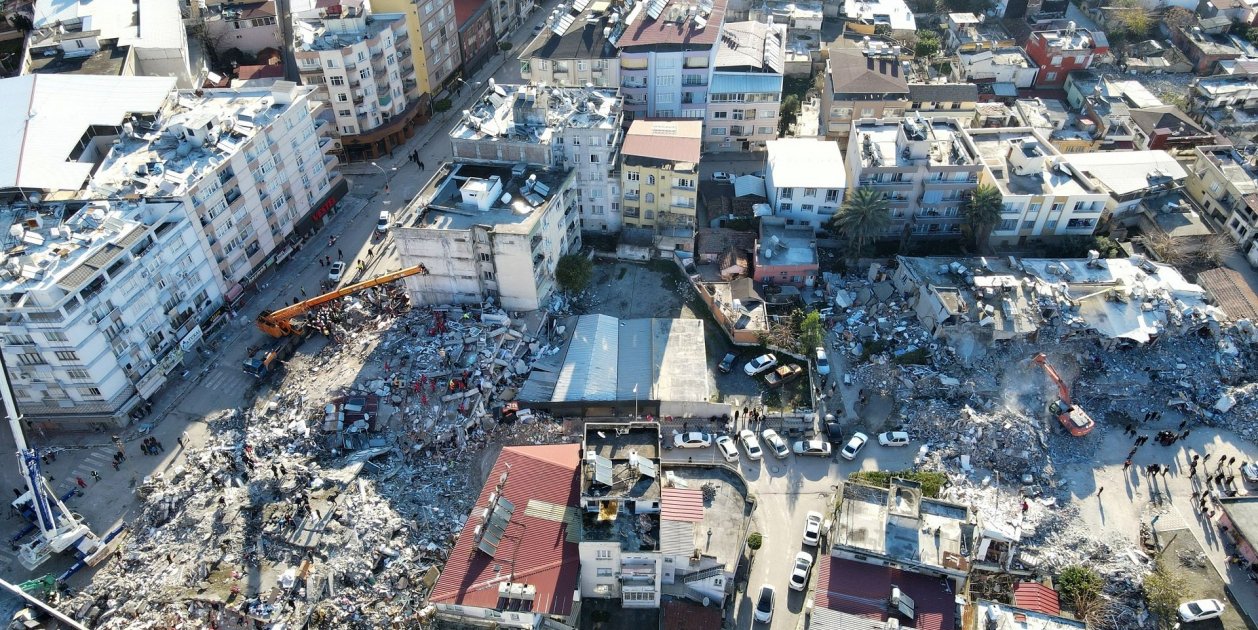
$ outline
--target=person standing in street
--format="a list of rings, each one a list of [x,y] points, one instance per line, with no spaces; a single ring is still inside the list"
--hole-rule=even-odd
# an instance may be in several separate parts
[[[75,479],[77,485],[81,488],[86,488],[88,484],[80,476],[76,476]]]

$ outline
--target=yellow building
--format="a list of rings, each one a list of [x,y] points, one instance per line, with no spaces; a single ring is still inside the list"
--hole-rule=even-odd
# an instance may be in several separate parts
[[[375,12],[405,13],[407,28],[410,36],[411,52],[420,94],[432,96],[439,92],[461,62],[461,54],[459,49],[458,28],[455,18],[452,0],[372,0],[371,7]]]
[[[702,138],[702,120],[649,121],[639,120],[633,123],[625,137],[621,153],[622,157],[621,180],[623,225],[628,228],[647,227],[657,229],[681,227],[693,230],[696,222],[698,175]]]

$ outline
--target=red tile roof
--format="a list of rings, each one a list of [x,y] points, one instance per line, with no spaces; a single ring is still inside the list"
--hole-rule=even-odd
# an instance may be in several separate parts
[[[247,66],[239,66],[237,69],[237,78],[243,80],[270,78],[283,78],[284,74],[283,66],[279,65],[251,65]]]
[[[915,602],[915,619],[910,622],[895,613],[902,625],[908,625],[918,630],[951,630],[954,626],[956,609],[955,596],[941,579],[897,569],[827,556],[821,561],[815,597],[815,606],[883,622],[890,618],[889,598],[893,584]]]
[[[700,30],[692,19],[681,24],[667,21],[670,11],[676,7],[685,10],[688,3],[678,0],[669,0],[658,19],[652,19],[647,14],[647,9],[650,3],[642,3],[643,8],[634,23],[628,26],[616,45],[622,49],[638,46],[645,46],[663,44],[690,44],[709,45],[715,43],[720,32],[727,6],[727,0],[714,0],[711,13],[706,19],[706,26]]]
[[[696,120],[636,120],[631,125],[622,146],[622,154],[629,156],[644,157],[676,162],[699,163],[701,153],[702,121]]]
[[[566,523],[529,511],[530,503],[544,511],[551,506],[574,507],[579,503],[579,468],[581,452],[579,443],[558,445],[505,447],[500,454],[430,596],[430,602],[494,609],[499,608],[498,585],[503,582],[512,581],[537,587],[531,610],[554,615],[567,615],[571,613],[579,572],[578,545],[567,541]],[[502,496],[512,503],[515,509],[494,557],[477,550],[474,530],[480,522],[479,514],[489,503],[489,497],[503,472],[508,472],[508,479]]]
[[[662,491],[661,512],[661,520],[691,522],[702,522],[704,517],[704,507],[702,491],[697,489],[665,488]]]
[[[719,630],[722,626],[722,614],[720,608],[713,606],[705,607],[698,604],[685,601],[673,600],[663,602],[663,630]]]
[[[1042,613],[1049,615],[1058,616],[1061,612],[1058,593],[1051,588],[1042,584],[1033,582],[1019,582],[1014,589],[1014,605],[1021,608]]]

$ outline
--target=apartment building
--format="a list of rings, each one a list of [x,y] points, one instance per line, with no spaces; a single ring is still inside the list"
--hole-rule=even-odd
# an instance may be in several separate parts
[[[846,164],[853,184],[885,192],[890,203],[892,222],[883,238],[894,238],[906,233],[913,237],[957,237],[961,230],[961,208],[967,193],[976,187],[984,167],[973,147],[965,142],[961,122],[949,119],[904,118],[857,122],[853,127],[846,154]]]
[[[221,4],[213,4],[199,9],[199,14],[204,23],[209,43],[219,52],[234,48],[250,55],[256,55],[264,49],[282,50],[285,46],[278,21],[277,11],[273,0],[261,2]]]
[[[163,0],[37,0],[34,4],[32,23],[34,30],[29,34],[24,52],[23,73],[71,74],[175,77],[180,88],[193,87],[194,73],[190,60],[180,7],[177,3]]]
[[[1092,234],[1110,198],[1108,193],[1088,177],[1069,164],[1045,137],[1028,127],[997,129],[969,129],[964,139],[980,157],[983,167],[981,182],[993,185],[1001,191],[1004,205],[1000,222],[991,233],[991,242],[1001,246],[1024,246],[1029,242],[1064,236],[1086,236]]]
[[[228,299],[235,299],[262,271],[286,257],[296,243],[317,228],[349,188],[336,169],[338,162],[331,152],[330,123],[315,120],[314,113],[323,106],[310,98],[314,88],[278,81],[271,88],[211,90],[173,95],[156,120],[133,124],[130,132],[124,130],[114,146],[100,145],[104,151],[85,194],[88,198],[157,197],[180,201],[200,228],[199,238],[211,261],[215,276]],[[88,135],[110,136],[94,128],[88,128]]]
[[[857,23],[876,27],[881,26],[889,27],[893,35],[903,36],[915,33],[917,29],[913,12],[904,0],[844,0],[843,13],[847,19]]]
[[[455,159],[569,169],[574,171],[577,184],[575,192],[582,230],[589,232],[614,233],[621,229],[620,181],[615,172],[623,133],[623,115],[618,91],[610,88],[568,88],[491,84],[449,134]]]
[[[726,25],[714,67],[708,99],[706,118],[706,133],[703,144],[706,151],[745,151],[763,150],[767,142],[777,138],[783,78],[787,26],[780,24],[767,24],[759,22],[739,22]]]
[[[622,201],[621,205],[624,227],[651,228],[660,231],[667,228],[681,228],[693,233],[696,223],[698,168],[701,152],[702,125],[700,121],[675,120],[671,121],[635,121],[628,130],[622,147],[621,178]]]
[[[577,207],[575,171],[486,162],[457,161],[441,164],[435,174],[397,219],[400,225],[392,230],[402,266],[425,265],[430,273],[405,279],[412,304],[432,305],[493,303],[509,310],[531,311],[543,307],[555,289],[555,268],[561,256],[581,250],[580,218]]]
[[[388,154],[413,134],[421,116],[428,114],[420,98],[421,93],[416,77],[416,70],[409,53],[412,44],[404,15],[400,13],[371,13],[359,0],[339,0],[340,4],[293,9],[294,55],[303,84],[318,86],[313,98],[328,104],[340,140],[333,146],[338,156],[347,161],[367,161]]]
[[[1060,162],[1088,178],[1109,195],[1102,217],[1102,222],[1111,217],[1120,218],[1138,210],[1141,201],[1182,185],[1188,173],[1173,156],[1162,150],[1132,150],[1134,151],[1092,152],[1062,155]]]
[[[1108,42],[1103,32],[1077,28],[1072,21],[1067,29],[1032,32],[1026,46],[1026,53],[1040,69],[1034,85],[1038,88],[1059,88],[1064,84],[1070,72],[1089,68],[1098,57],[1108,53]]]
[[[408,50],[415,69],[415,77],[421,102],[421,109],[427,111],[429,99],[436,98],[448,87],[461,63],[459,31],[453,0],[372,0],[371,7],[374,11],[405,14],[406,27],[410,40],[404,47]],[[514,4],[516,0],[493,0],[500,4],[504,1]]]
[[[461,69],[464,75],[470,76],[476,73],[497,50],[497,41],[494,31],[492,0],[455,0],[456,18],[458,29],[462,64]]]
[[[953,67],[953,80],[957,82],[978,82],[1009,83],[1018,88],[1031,88],[1034,84],[1039,68],[1021,48],[1014,47],[981,50],[970,52],[958,52],[955,56],[956,62]]]
[[[1242,155],[1230,145],[1209,145],[1196,147],[1195,159],[1187,174],[1185,189],[1193,200],[1205,210],[1207,218],[1217,226],[1222,226],[1244,251],[1254,241],[1258,224],[1258,170],[1252,159]]]
[[[627,118],[690,118],[702,120],[705,116],[710,82],[720,42],[727,0],[707,0],[697,3],[686,3],[679,0],[657,0],[613,7],[606,3],[575,0],[555,8],[540,34],[521,53],[522,77],[535,84],[621,86]]]
[[[969,53],[1015,46],[1017,42],[997,20],[988,21],[985,15],[970,13],[949,13],[946,19],[945,51],[949,53]]]
[[[838,142],[807,138],[784,138],[769,142],[765,175],[766,194],[775,216],[782,217],[788,226],[803,226],[819,230],[823,229],[843,203],[846,187],[846,174]]]
[[[825,69],[825,81],[822,93],[822,126],[826,139],[847,141],[854,119],[892,118],[902,116],[910,104],[908,97],[909,89],[898,49],[872,41],[859,48],[831,48]]]

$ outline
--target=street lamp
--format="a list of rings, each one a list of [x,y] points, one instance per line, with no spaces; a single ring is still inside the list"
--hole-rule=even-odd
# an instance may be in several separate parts
[[[386,193],[390,192],[389,181],[389,177],[387,172],[374,161],[369,164],[378,169],[385,177],[385,181],[384,192]],[[396,171],[396,167],[391,167],[390,171],[391,170]]]

